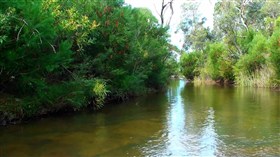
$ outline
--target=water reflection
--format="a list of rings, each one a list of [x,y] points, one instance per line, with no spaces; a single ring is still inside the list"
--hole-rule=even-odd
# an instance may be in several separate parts
[[[214,112],[215,112],[211,106],[208,111],[208,115],[207,116],[206,121],[204,124],[204,128],[203,126],[200,142],[201,152],[199,156],[212,156],[216,155],[216,151],[218,143],[217,138],[218,137],[216,132],[215,131],[215,127]]]
[[[271,91],[266,89],[202,86],[196,87],[181,80],[171,82],[170,87],[166,93],[161,93],[139,98],[120,104],[113,104],[100,111],[92,113],[81,113],[74,115],[51,117],[26,124],[11,126],[4,128],[0,128],[0,155],[5,157],[14,156],[28,157],[33,156],[39,157],[50,156],[80,156],[84,157],[101,156],[280,156],[280,93]]]
[[[255,155],[257,156],[270,154],[271,155],[279,155],[280,150],[276,147],[280,146],[279,133],[279,93],[274,93],[265,89],[236,88],[232,87],[204,86],[195,87],[191,84],[186,84],[183,80],[172,83],[166,95],[168,101],[165,119],[162,123],[166,126],[157,133],[141,148],[145,156],[226,156]]]
[[[167,115],[166,127],[164,131],[167,135],[166,140],[166,154],[176,156],[180,156],[184,155],[186,151],[185,149],[185,145],[187,141],[186,139],[185,124],[185,115],[184,104],[182,100],[182,98],[180,94],[185,85],[184,81],[180,80],[178,83],[177,88],[170,88],[167,92],[167,96],[170,106],[167,112],[168,117]]]
[[[280,123],[279,117],[280,109],[280,96],[279,92],[274,92],[267,89],[245,88],[224,87],[212,86],[203,86],[195,87],[189,84],[181,93],[186,106],[189,110],[187,112],[187,125],[192,127],[186,129],[191,129],[188,134],[191,132],[195,133],[202,137],[209,137],[201,140],[204,144],[200,144],[201,150],[194,155],[202,155],[206,154],[212,156],[212,155],[219,156],[261,156],[265,155],[278,156],[280,155],[280,135],[279,137]],[[188,120],[191,120],[195,122],[189,123]]]
[[[145,156],[213,156],[217,155],[216,150],[218,146],[218,138],[215,127],[215,112],[213,107],[209,107],[205,110],[196,111],[192,109],[192,105],[197,105],[192,102],[182,97],[182,93],[184,90],[186,82],[182,80],[177,82],[173,82],[166,95],[168,99],[168,103],[169,107],[166,111],[166,121],[164,121],[165,125],[164,129],[159,131],[160,132],[154,136],[158,138],[153,139],[155,140],[150,140],[144,148]]]
[[[177,86],[178,87],[174,89],[172,88],[167,92],[167,96],[169,101],[170,107],[168,111],[166,132],[168,133],[167,140],[167,144],[166,150],[168,155],[177,156],[214,156],[216,151],[217,145],[217,134],[215,131],[215,121],[214,116],[215,110],[211,107],[210,107],[204,111],[203,110],[199,111],[203,113],[202,115],[200,112],[201,119],[205,123],[199,123],[203,126],[196,127],[198,126],[195,118],[197,113],[189,112],[191,105],[196,105],[189,101],[183,99],[181,93],[185,87],[185,81],[180,80]]]
[[[181,98],[180,93],[184,87],[185,83],[184,81],[175,81],[171,83],[170,88],[166,91],[167,103],[168,107],[167,107],[163,118],[166,118],[162,121],[164,128],[160,130],[146,143],[144,147],[140,147],[141,151],[143,152],[145,156],[182,156],[185,152],[185,141],[183,140],[185,135],[185,114],[184,105]]]

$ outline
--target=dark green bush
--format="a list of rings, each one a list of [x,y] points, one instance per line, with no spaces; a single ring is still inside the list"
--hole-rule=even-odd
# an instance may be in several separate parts
[[[61,0],[32,0],[28,1],[0,1],[0,92],[17,101],[12,101],[18,103],[19,112],[24,112],[20,115],[30,116],[53,110],[58,110],[66,106],[76,109],[80,109],[89,105],[95,108],[101,108],[107,97],[125,97],[145,92],[149,88],[159,88],[165,85],[172,72],[170,62],[172,58],[168,38],[167,29],[158,24],[156,19],[149,10],[124,6],[124,0],[89,1]]]

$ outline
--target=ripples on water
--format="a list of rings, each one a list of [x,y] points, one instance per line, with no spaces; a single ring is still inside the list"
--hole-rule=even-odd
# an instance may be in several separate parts
[[[82,113],[49,118],[25,124],[0,128],[0,156],[280,156],[280,121],[279,123],[280,113],[279,109],[280,105],[279,92],[273,92],[267,89],[240,88],[211,86],[204,86],[196,87],[181,80],[171,82],[170,87],[165,94],[163,93],[135,99],[121,104],[110,105],[102,110],[94,113]]]
[[[170,106],[167,110],[167,119],[165,128],[155,135],[155,140],[150,140],[143,149],[146,156],[241,156],[245,156],[250,155],[254,156],[273,155],[280,155],[280,140],[278,135],[277,137],[277,131],[271,136],[275,139],[268,138],[254,139],[247,139],[247,137],[240,137],[235,135],[219,134],[215,123],[215,109],[211,106],[206,104],[210,102],[202,97],[207,94],[210,94],[205,92],[215,92],[213,91],[208,91],[197,94],[195,90],[189,91],[183,88],[185,87],[185,81],[179,81],[179,88],[170,88],[167,92],[167,96]],[[201,100],[191,101],[182,97],[182,89],[189,93],[194,92],[190,96],[199,96],[202,98],[195,98]],[[277,117],[274,117],[277,125],[269,129],[275,130],[279,129],[279,122]],[[200,106],[199,110],[192,110],[193,105],[201,105],[201,104],[206,106]],[[217,101],[213,106],[220,105],[226,105],[227,101],[222,101],[219,105]],[[245,129],[249,129],[246,133],[250,133],[250,129],[251,128],[246,128],[248,124],[243,124]],[[236,142],[226,142],[222,139],[230,139]],[[238,114],[235,110],[229,110],[225,112],[232,112]],[[262,116],[262,114],[258,115],[248,115],[254,118],[257,116]],[[279,102],[279,97],[273,97],[276,99],[275,103]],[[279,104],[274,104],[277,110],[279,108]],[[257,103],[264,103],[262,102],[257,102],[253,105],[263,105]],[[279,111],[276,110],[276,116],[279,115]],[[263,127],[265,126],[254,126],[253,128]],[[210,97],[212,101],[216,97]],[[231,124],[225,127],[231,128]],[[230,91],[234,89],[226,89]],[[267,131],[264,127],[263,131]],[[238,121],[237,116],[235,120]],[[192,89],[195,87],[189,87]],[[234,105],[233,103],[229,105]],[[240,130],[241,134],[242,130]]]
[[[192,126],[196,125],[192,120],[192,113],[188,113],[185,109],[185,103],[182,98],[181,94],[181,90],[184,89],[185,83],[184,81],[180,81],[179,88],[173,89],[172,88],[167,91],[167,96],[170,106],[167,111],[167,117],[165,129],[160,131],[160,135],[156,135],[156,138],[161,137],[154,141],[150,141],[144,149],[145,155],[150,156],[156,155],[163,156],[214,156],[216,151],[218,141],[214,126],[214,111],[211,106],[207,112],[207,117],[205,121],[202,125],[200,131],[193,130]],[[187,116],[190,118],[186,119],[186,114],[191,114]],[[162,152],[159,154],[157,153]]]

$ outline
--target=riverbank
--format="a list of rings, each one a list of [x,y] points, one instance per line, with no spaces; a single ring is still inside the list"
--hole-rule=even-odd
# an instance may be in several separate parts
[[[262,81],[261,79],[251,78],[247,77],[245,81],[245,79],[242,79],[242,83],[240,83],[241,81],[239,80],[239,83],[234,81],[226,80],[214,80],[210,78],[206,78],[196,77],[192,80],[188,80],[191,82],[195,84],[196,85],[214,85],[231,86],[246,87],[263,88],[270,88],[271,90],[278,91],[280,90],[280,84],[274,83],[270,83],[272,82],[268,80]]]
[[[49,108],[43,106],[35,113],[37,114],[30,115],[26,114],[23,109],[20,105],[20,99],[14,98],[13,97],[6,94],[0,93],[0,126],[3,126],[16,124],[20,123],[34,120],[59,114],[72,113],[80,112],[85,111],[93,111],[99,109],[103,107],[97,108],[92,107],[94,106],[86,105],[80,109],[75,108],[69,104],[59,105],[55,107]],[[216,81],[209,79],[200,79],[196,78],[193,80],[188,80],[184,78],[180,77],[175,77],[177,78],[171,77],[171,80],[185,80],[185,82],[192,84],[194,84],[194,86],[210,86],[214,85],[221,86],[242,87],[235,84],[231,81]],[[108,105],[110,104],[123,102],[136,97],[147,95],[155,93],[161,92],[164,90],[162,89],[149,89],[144,93],[136,95],[137,94],[132,94],[121,97],[115,97],[109,96],[105,99],[104,104],[104,105]],[[274,87],[269,89],[276,92],[280,92],[280,87]],[[259,87],[251,87],[254,88],[261,88]]]
[[[30,119],[35,119],[48,116],[54,114],[62,112],[73,112],[74,110],[74,108],[69,105],[67,106],[61,106],[58,108],[42,108],[35,112],[37,113],[32,115],[27,115],[27,113],[25,113],[23,108],[20,104],[20,99],[12,97],[2,93],[1,95],[0,93],[0,125],[4,126],[12,124],[17,124],[22,122],[32,120]]]
[[[218,86],[196,86],[187,83],[183,80],[173,80],[169,85],[166,92],[162,92],[139,97],[117,104],[106,105],[103,109],[97,112],[78,112],[66,114],[59,114],[17,125],[11,125],[8,127],[0,127],[0,156],[6,157],[29,156],[73,156],[77,157],[94,156],[198,156],[277,156],[279,153],[279,102],[280,100],[279,93],[272,92],[268,89],[254,88],[237,88]]]
[[[101,109],[102,109],[103,106],[112,104],[117,103],[119,103],[142,96],[156,93],[161,92],[165,89],[164,88],[160,89],[154,89],[150,88],[152,89],[148,89],[144,92],[136,94],[131,94],[120,97],[116,97],[108,95],[105,99],[103,104],[102,105],[98,107],[94,106],[91,104],[84,105],[84,107],[78,109],[73,106],[69,104],[57,105],[52,105],[52,107],[48,107],[43,105],[33,114],[31,115],[27,113],[25,113],[23,107],[20,103],[22,100],[13,97],[13,96],[2,93],[0,93],[0,126],[12,125],[17,124],[24,122],[32,121],[38,119],[52,116],[53,115],[63,114],[68,113],[72,113],[88,111],[95,111]]]
[[[90,1],[82,2],[74,0],[69,0],[66,5],[63,1],[37,0],[32,3],[25,1],[0,1],[0,17],[4,17],[0,22],[1,27],[0,44],[0,102],[0,120],[2,124],[13,123],[29,117],[39,116],[67,109],[74,110],[101,108],[108,99],[117,99],[124,100],[131,96],[136,95],[152,88],[158,89],[165,86],[170,76],[178,71],[175,56],[171,55],[172,46],[169,41],[168,28],[161,26],[151,12],[143,8],[133,8],[127,5],[122,1]]]

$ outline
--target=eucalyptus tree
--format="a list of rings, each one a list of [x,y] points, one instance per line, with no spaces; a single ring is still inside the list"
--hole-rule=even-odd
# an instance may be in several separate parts
[[[182,5],[183,11],[183,18],[180,25],[182,30],[183,31],[185,36],[184,39],[184,44],[183,46],[185,50],[200,51],[204,50],[206,47],[207,42],[211,41],[213,38],[210,28],[206,28],[204,25],[207,20],[206,18],[201,16],[201,12],[199,10],[200,2],[198,1],[194,1],[196,2],[187,2]]]
[[[162,26],[169,26],[173,16],[174,12],[173,6],[174,0],[166,0],[168,1],[162,0],[161,3],[161,7],[159,12],[158,13],[159,17],[160,15],[160,22]],[[170,11],[169,15],[170,14],[171,15],[166,16],[166,11],[167,13],[169,9]],[[169,18],[165,18],[167,17],[169,16]]]
[[[210,78],[216,81],[225,80],[236,81],[234,82],[241,85],[262,86],[279,86],[279,71],[280,51],[278,50],[279,44],[277,41],[279,38],[279,15],[280,0],[271,1],[255,0],[254,1],[248,0],[220,0],[216,2],[214,12],[214,28],[212,37],[215,38],[207,43],[205,49],[203,49],[204,57],[202,57],[203,65],[199,64],[193,67],[184,62],[193,63],[187,58],[191,58],[191,54],[183,59],[181,65],[188,65],[190,69],[182,69],[188,72],[186,73],[193,74],[198,70],[199,78]],[[196,41],[202,41],[203,33],[193,33],[199,31],[200,25],[195,25],[193,23],[199,24],[198,16],[193,16],[196,10],[192,12],[187,12],[190,18],[186,18],[185,25],[190,27],[183,27],[185,30],[187,44],[194,50],[202,50],[197,46],[201,42],[193,42]],[[191,8],[192,6],[186,6]],[[192,33],[195,35],[192,37]],[[192,7],[196,9],[197,7]]]

